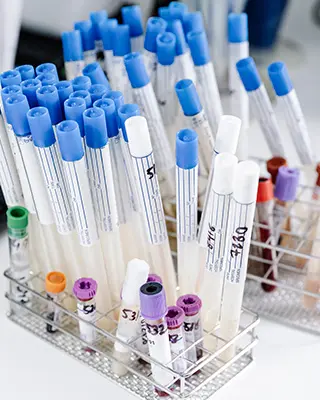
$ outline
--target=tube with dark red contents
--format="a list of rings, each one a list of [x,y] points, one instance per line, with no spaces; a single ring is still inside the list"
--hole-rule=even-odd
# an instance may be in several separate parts
[[[177,301],[177,306],[181,307],[185,313],[184,328],[184,334],[186,342],[187,347],[191,345],[203,337],[203,332],[201,320],[201,312],[202,302],[200,298],[196,295],[188,294],[179,297]],[[195,362],[202,357],[202,349],[200,348],[201,344],[199,346],[191,347],[187,353],[187,358],[191,361]]]
[[[267,170],[271,175],[271,179],[273,184],[277,183],[276,182],[276,179],[278,174],[279,168],[283,166],[287,166],[287,160],[281,157],[274,157],[267,161]]]
[[[168,307],[168,311],[166,316],[166,320],[169,332],[169,338],[172,357],[173,358],[182,353],[186,348],[185,344],[183,323],[185,318],[185,314],[182,308],[176,306]],[[185,372],[187,367],[186,352],[184,355],[176,359],[173,363],[173,369],[178,372],[181,373]]]

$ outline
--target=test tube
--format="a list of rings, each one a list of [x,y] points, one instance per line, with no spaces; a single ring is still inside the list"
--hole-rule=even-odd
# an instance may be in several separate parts
[[[36,67],[36,75],[38,76],[45,73],[51,73],[55,75],[58,82],[59,79],[57,69],[55,64],[51,63],[42,63]]]
[[[121,296],[122,298],[116,335],[117,338],[126,343],[138,336],[140,327],[139,322],[140,307],[139,294],[140,287],[147,281],[149,270],[149,266],[145,261],[137,259],[133,259],[128,264]],[[115,342],[114,349],[114,357],[122,363],[114,362],[112,366],[113,372],[120,376],[126,375],[127,370],[123,364],[128,364],[130,357],[130,350],[119,342]]]
[[[202,357],[202,343],[199,343],[203,337],[203,331],[201,319],[201,314],[202,302],[200,298],[196,295],[192,294],[186,294],[178,298],[176,305],[180,307],[184,311],[185,315],[183,326],[186,343],[188,349],[187,356],[188,360],[195,362]],[[197,345],[190,348],[189,347],[193,344],[199,341]]]
[[[220,323],[220,335],[225,341],[229,341],[237,335],[239,327],[242,303],[248,260],[255,208],[260,169],[258,165],[252,161],[243,161],[238,164],[236,168],[234,183],[234,188],[230,208],[230,215],[228,225],[226,256],[225,258],[226,266],[226,273],[222,301]],[[235,351],[235,345],[231,344],[221,355],[222,359],[226,362],[233,358]]]
[[[103,96],[108,94],[109,93],[109,89],[104,85],[100,84],[93,84],[88,90],[90,94],[92,102],[92,104],[96,101],[102,98]]]
[[[103,45],[99,28],[100,24],[104,22],[108,19],[108,15],[106,10],[102,9],[104,10],[95,11],[90,13],[90,19],[92,23],[93,27],[93,37],[94,35],[95,46],[96,52],[103,51]]]
[[[55,84],[56,87],[58,92],[61,109],[64,120],[65,119],[64,102],[68,99],[70,95],[73,91],[73,87],[71,82],[66,80],[62,81],[60,81]],[[30,107],[32,107],[31,104]]]
[[[41,88],[42,84],[40,80],[38,79],[29,79],[27,80],[22,82],[21,85],[21,89],[23,94],[27,97],[30,108],[37,107],[38,105],[38,101],[36,93],[37,89]]]
[[[287,160],[281,157],[272,157],[272,158],[268,160],[266,165],[267,169],[268,172],[270,173],[272,182],[274,184],[276,183],[276,179],[278,174],[279,168],[283,166],[287,166]]]
[[[133,52],[142,52],[143,50],[144,41],[143,28],[143,24],[142,13],[140,5],[133,5],[129,6],[125,6],[121,8],[121,12],[123,21],[123,23],[128,25],[130,30],[130,34],[131,46]]]
[[[73,91],[84,90],[89,90],[89,89],[91,86],[91,81],[89,77],[87,76],[78,76],[72,80]]]
[[[98,284],[94,279],[90,278],[81,278],[76,280],[73,287],[73,293],[77,300],[77,313],[79,318],[79,326],[80,336],[82,340],[89,344],[91,344],[95,341],[96,337],[96,329],[91,325],[86,322],[94,323],[96,318],[96,302],[95,297],[97,292]]]
[[[15,68],[20,74],[22,82],[26,80],[32,79],[35,78],[35,73],[34,68],[32,65],[24,64],[26,65],[22,65]]]
[[[106,20],[99,25],[100,33],[102,39],[104,51],[104,68],[109,80],[111,81],[112,62],[113,54],[113,30],[117,27],[118,23],[117,19],[113,18]]]
[[[96,55],[94,35],[94,29],[91,20],[82,20],[84,21],[79,21],[74,23],[74,29],[80,31],[82,43],[84,62],[85,66],[91,63],[96,61]]]
[[[49,113],[51,122],[53,126],[53,130],[56,131],[56,125],[62,121],[63,117],[61,108],[60,101],[57,89],[53,84],[49,86],[43,86],[38,89],[36,93],[39,105],[40,106],[47,108]]]
[[[29,250],[28,227],[28,210],[21,206],[15,206],[8,209],[6,213],[8,230],[9,244],[10,267],[12,270],[12,277],[16,280],[28,286],[27,279],[28,281],[30,270]],[[30,299],[30,293],[24,288],[16,284],[12,284],[11,289],[11,293],[15,301],[24,304],[28,303]]]
[[[44,72],[46,73],[39,74],[37,77],[37,79],[41,81],[42,86],[48,86],[53,85],[58,82],[57,75],[53,74],[55,73],[48,72]]]
[[[93,62],[95,63],[88,64],[83,70],[83,74],[84,76],[88,76],[90,79],[92,84],[102,84],[106,86],[110,91],[111,89],[108,80],[103,71],[99,63],[97,62]]]
[[[55,325],[59,325],[61,318],[61,311],[57,308],[55,304],[60,302],[64,291],[66,287],[66,278],[64,274],[58,271],[52,271],[47,274],[45,281],[45,287],[48,301],[48,307],[47,311],[46,318],[54,323],[54,326],[49,323],[46,324],[46,329],[48,333],[54,333],[59,329]]]
[[[173,359],[178,355],[185,351],[186,346],[185,341],[185,337],[184,330],[183,326],[185,318],[185,314],[182,308],[177,306],[169,306],[167,312],[166,317],[166,322],[168,327],[168,331],[171,353]],[[187,364],[186,355],[182,355],[184,356],[178,358],[172,363],[174,370],[180,373],[184,373],[187,368]]]
[[[167,313],[166,295],[163,286],[157,282],[148,282],[141,286],[140,291],[140,299],[141,315],[146,321],[148,344],[149,352],[150,356],[162,364],[171,367],[170,363],[172,359],[167,325],[165,317]],[[172,374],[151,363],[151,369],[153,378],[157,385],[158,384],[167,387],[173,379]]]
[[[80,31],[76,30],[75,31],[63,32],[62,35],[62,42],[64,61],[65,71],[67,80],[71,80],[78,76],[82,76],[82,71],[84,67],[83,55],[83,51]]]

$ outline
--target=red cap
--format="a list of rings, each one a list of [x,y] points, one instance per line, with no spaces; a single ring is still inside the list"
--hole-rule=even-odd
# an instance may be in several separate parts
[[[274,157],[267,161],[267,170],[271,175],[272,179],[272,183],[275,184],[279,168],[282,166],[287,166],[287,160],[281,157]]]
[[[273,191],[273,186],[272,182],[270,178],[266,178],[261,177],[259,180],[257,196],[257,203],[261,203],[266,202],[272,200],[274,196]]]
[[[316,182],[316,186],[320,186],[320,163],[318,163],[316,167],[316,171],[318,175],[317,178]]]

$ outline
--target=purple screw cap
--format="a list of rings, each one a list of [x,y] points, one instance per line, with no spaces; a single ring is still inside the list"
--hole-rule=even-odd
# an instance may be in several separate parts
[[[185,313],[186,316],[189,316],[197,314],[200,310],[202,306],[202,302],[200,298],[196,295],[191,294],[187,294],[187,295],[180,296],[177,301],[176,305],[182,308]]]
[[[90,278],[81,278],[76,281],[75,282],[73,288],[73,292],[77,299],[82,301],[91,299],[96,295],[97,289],[97,283],[94,279]]]
[[[140,291],[140,304],[141,314],[145,319],[150,320],[157,320],[162,318],[166,315],[167,311],[166,299],[165,292],[163,287],[160,283],[156,282],[148,282],[141,286]]]
[[[161,277],[156,274],[149,274],[148,277],[147,282],[157,282],[161,284],[162,284],[162,280]]]
[[[168,309],[166,316],[166,321],[169,328],[177,328],[182,325],[183,321],[184,323],[185,314],[182,308],[178,306],[169,306]]]
[[[292,201],[296,198],[299,181],[300,171],[295,168],[290,168],[282,165],[279,169],[276,181],[274,196],[281,201],[287,202],[288,201]]]

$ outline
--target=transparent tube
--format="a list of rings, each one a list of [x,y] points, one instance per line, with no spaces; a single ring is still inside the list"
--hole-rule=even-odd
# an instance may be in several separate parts
[[[59,325],[59,324],[61,320],[61,312],[59,309],[54,303],[59,303],[62,297],[63,293],[53,293],[47,292],[47,299],[50,300],[47,311],[47,319],[51,320],[53,323]],[[58,329],[54,326],[47,322],[46,327],[46,331],[51,334],[55,333]]]
[[[91,63],[93,63],[97,61],[96,52],[95,50],[88,50],[83,52],[84,62],[84,64],[85,66]]]
[[[111,86],[112,87],[113,87],[112,72],[112,65],[113,51],[111,50],[105,50],[104,53],[104,69],[108,77],[109,82]]]
[[[143,52],[144,46],[144,35],[139,35],[141,36],[132,37],[130,38],[131,44],[131,51],[134,52]]]
[[[157,68],[157,57],[156,53],[151,52],[145,49],[143,49],[143,54],[144,62],[147,72],[148,76],[150,77],[150,81],[152,86],[155,87]]]
[[[193,81],[196,86],[197,82],[197,78],[192,58],[189,49],[184,53],[175,57],[175,61],[176,77],[176,82],[181,80],[184,79],[189,79]]]
[[[112,61],[112,90],[122,92],[126,103],[132,103],[132,89],[124,63],[124,57],[118,56],[113,56]]]
[[[82,76],[83,74],[82,72],[85,65],[83,60],[78,60],[80,61],[73,61],[65,62],[64,64],[65,68],[66,78],[68,80],[72,80],[78,76]]]

